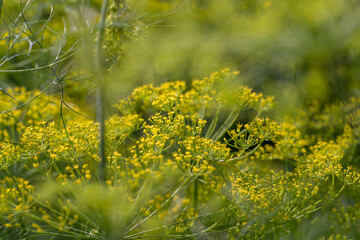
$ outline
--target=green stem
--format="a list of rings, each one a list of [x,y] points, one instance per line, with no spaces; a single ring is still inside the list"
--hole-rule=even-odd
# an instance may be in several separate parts
[[[210,138],[210,137],[213,133],[216,127],[218,121],[220,110],[220,108],[218,108],[216,112],[215,116],[212,120],[208,129],[206,133],[205,138]]]
[[[195,211],[197,209],[198,201],[198,181],[196,178],[194,181],[194,188],[193,197],[194,203],[194,207]]]
[[[97,120],[100,125],[100,134],[99,153],[100,161],[98,174],[100,182],[105,182],[105,168],[106,164],[105,147],[105,94],[105,86],[106,88],[105,79],[105,73],[103,63],[103,54],[102,47],[104,38],[105,30],[105,24],[106,12],[109,0],[103,0],[101,10],[100,21],[98,27],[98,38],[96,46],[96,55],[95,55],[97,75],[98,84],[97,103]]]
[[[9,178],[11,178],[15,185],[17,190],[19,190],[18,184],[16,180],[13,176],[6,167],[5,171]]]
[[[239,112],[235,107],[231,112],[228,117],[225,121],[217,131],[211,138],[212,140],[217,141],[225,134],[225,132],[229,130],[229,129],[234,123],[239,115]]]

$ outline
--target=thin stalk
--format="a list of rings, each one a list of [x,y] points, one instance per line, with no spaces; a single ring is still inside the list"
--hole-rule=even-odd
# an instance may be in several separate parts
[[[194,207],[195,211],[197,209],[198,201],[198,181],[196,178],[194,181],[194,188],[193,195]]]
[[[236,120],[239,115],[239,112],[235,107],[231,112],[226,120],[217,131],[211,138],[212,140],[217,141],[218,141],[233,124]]]
[[[101,160],[98,173],[100,183],[101,182],[105,182],[105,168],[106,164],[105,147],[105,111],[104,113],[105,107],[105,86],[106,86],[105,82],[106,78],[105,77],[105,73],[103,63],[103,54],[102,47],[104,38],[105,30],[105,23],[106,13],[108,5],[109,0],[103,0],[101,10],[100,21],[98,27],[98,37],[96,45],[96,53],[95,57],[97,74],[98,85],[97,102],[97,120],[100,125],[100,135],[99,152],[99,156]]]
[[[215,116],[212,120],[208,129],[206,133],[205,138],[210,138],[210,137],[213,133],[216,127],[218,121],[220,110],[220,108],[218,108],[216,112]]]
[[[233,161],[237,161],[245,158],[249,156],[258,150],[258,149],[261,145],[261,143],[259,143],[256,147],[244,155],[240,155],[238,156],[227,160],[228,162]]]
[[[99,153],[100,161],[98,173],[99,181],[104,183],[105,181],[105,169],[106,165],[105,144],[105,115],[103,109],[104,111],[104,92],[102,91],[103,87],[102,88],[101,85],[98,87],[97,106],[97,120],[100,124],[100,127],[99,132],[100,130]]]
[[[154,211],[149,214],[151,215],[149,215],[136,224],[134,225],[123,234],[125,235],[129,233],[140,226],[141,225],[154,215],[164,206],[179,192],[194,181],[194,178],[187,178],[189,179],[185,179],[181,185],[172,193],[170,197],[165,200],[161,205],[160,208],[155,209]]]

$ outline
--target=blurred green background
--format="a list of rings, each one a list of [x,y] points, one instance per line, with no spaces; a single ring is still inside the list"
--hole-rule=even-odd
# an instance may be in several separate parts
[[[168,81],[184,80],[190,83],[192,79],[201,78],[215,71],[227,67],[241,72],[233,85],[243,84],[275,97],[277,103],[273,114],[293,114],[302,104],[317,101],[320,105],[346,100],[351,96],[360,96],[360,2],[353,0],[218,0],[181,1],[177,0],[143,0],[141,1],[125,1],[128,6],[125,17],[114,17],[108,27],[125,29],[121,34],[128,34],[126,38],[109,34],[107,39],[108,55],[121,54],[121,60],[108,63],[108,98],[111,103],[127,95],[134,87],[149,83],[157,84]],[[56,73],[64,79],[65,92],[82,106],[87,106],[94,101],[95,85],[91,77],[92,41],[96,40],[95,28],[102,1],[77,0],[68,0],[34,1],[24,13],[34,33],[40,31],[53,8],[53,16],[48,23],[45,33],[36,35],[39,39],[43,39],[43,49],[34,44],[29,52],[29,42],[33,41],[22,34],[14,45],[11,51],[6,50],[13,38],[7,36],[8,28],[21,10],[19,0],[4,0],[1,29],[0,56],[10,56],[21,53],[27,54],[12,59],[1,65],[0,72],[0,87],[4,88],[22,85],[29,89],[42,88],[55,80],[52,70],[48,68],[40,71],[3,73],[8,69],[23,69],[46,65],[55,60],[58,53],[66,59],[53,67]],[[23,19],[19,19],[17,28],[11,28],[14,32],[22,27]],[[60,87],[53,86],[52,93],[60,92]],[[113,6],[124,1],[111,1]],[[114,50],[119,49],[127,53],[118,53]],[[109,15],[118,13],[109,11]]]

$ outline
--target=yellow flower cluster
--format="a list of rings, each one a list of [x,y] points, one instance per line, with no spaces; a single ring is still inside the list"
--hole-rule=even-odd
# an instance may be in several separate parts
[[[137,109],[141,109],[146,112],[153,111],[154,113],[159,112],[169,112],[173,111],[198,117],[203,118],[207,115],[211,116],[215,113],[214,109],[224,106],[229,106],[241,109],[250,107],[260,112],[270,109],[273,104],[273,97],[268,97],[264,98],[261,94],[254,93],[248,87],[241,87],[233,94],[222,91],[221,84],[227,83],[228,79],[236,76],[239,72],[232,72],[228,69],[224,69],[214,73],[209,77],[204,78],[200,80],[194,80],[191,85],[191,88],[187,89],[184,81],[180,81],[165,83],[158,87],[151,85],[147,85],[136,88],[131,96],[115,105],[123,114],[135,113]],[[228,99],[231,95],[234,101]]]
[[[4,177],[0,182],[0,214],[5,215],[6,222],[12,226],[12,223],[16,224],[16,220],[17,215],[22,213],[28,211],[33,204],[34,200],[32,196],[34,189],[33,185],[30,185],[29,181],[22,178],[10,177]]]
[[[251,122],[244,125],[242,124],[238,124],[236,129],[230,130],[229,133],[231,139],[232,145],[228,140],[228,144],[235,148],[239,149],[239,156],[243,155],[250,151],[251,153],[255,152],[254,149],[257,150],[265,140],[272,140],[275,134],[280,134],[279,127],[274,121],[270,121],[270,119],[264,119],[256,118]]]
[[[20,134],[25,130],[27,126],[36,125],[40,125],[45,121],[49,122],[58,120],[60,116],[60,101],[58,98],[42,94],[38,91],[27,91],[23,86],[11,89],[6,89],[6,95],[4,92],[0,92],[0,139],[9,141],[16,139],[17,134]],[[78,119],[76,114],[69,114],[71,111],[64,111],[62,116],[65,121]],[[71,107],[77,109],[70,104]]]
[[[110,152],[114,151],[128,138],[131,133],[141,128],[142,128],[143,120],[136,114],[132,115],[129,115],[120,117],[116,115],[112,116],[108,119],[107,120],[106,124],[107,128],[107,137],[111,147],[109,150]]]
[[[269,97],[264,98],[262,93],[256,93],[252,91],[253,90],[245,86],[241,86],[235,91],[231,94],[227,93],[223,97],[226,103],[227,102],[232,103],[234,104],[241,109],[243,108],[250,107],[254,109],[259,112],[267,111],[268,110],[273,107],[273,97],[267,96]]]
[[[0,217],[6,228],[16,231],[23,227],[37,234],[50,233],[71,238],[121,239],[156,238],[195,238],[203,234],[210,237],[220,233],[229,239],[254,238],[264,239],[276,229],[291,231],[291,224],[317,212],[336,202],[341,193],[345,200],[347,195],[359,200],[360,173],[356,164],[358,140],[357,136],[359,112],[352,103],[343,117],[342,129],[328,141],[319,141],[322,137],[315,132],[310,134],[309,119],[294,124],[290,121],[276,122],[260,115],[272,105],[272,98],[265,98],[246,87],[241,87],[232,104],[218,85],[237,74],[226,69],[201,80],[195,80],[189,88],[181,81],[166,83],[158,87],[148,85],[135,89],[131,96],[116,105],[122,114],[110,116],[106,121],[106,171],[104,184],[98,184],[99,156],[98,149],[99,123],[69,117],[66,121],[66,128],[61,128],[43,112],[36,114],[41,109],[35,109],[34,115],[38,120],[29,116],[27,121],[19,130],[19,144],[8,141],[0,141],[0,164],[3,177],[0,181]],[[258,115],[247,122],[238,122],[239,110],[251,107]],[[329,121],[321,116],[318,121]],[[329,110],[330,115],[335,113]]]
[[[180,147],[177,152],[173,152],[174,159],[183,171],[191,176],[195,176],[206,175],[213,172],[216,166],[222,164],[230,155],[230,149],[225,146],[227,145],[208,139],[202,138],[198,136],[191,136],[178,143]]]
[[[18,145],[6,143],[7,142],[0,142],[0,169],[5,169],[14,164],[20,161],[21,161],[21,151]]]
[[[311,177],[323,180],[327,179],[331,175],[339,175],[342,169],[340,161],[343,156],[343,152],[340,146],[332,142],[326,143],[328,142],[321,142],[316,145],[310,148],[311,153],[305,157],[305,163],[299,166],[299,170],[298,171],[300,175],[307,175]]]

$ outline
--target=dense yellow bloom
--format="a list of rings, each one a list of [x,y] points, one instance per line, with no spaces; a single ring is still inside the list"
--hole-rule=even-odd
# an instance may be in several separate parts
[[[356,99],[339,107],[325,108],[324,112],[299,120],[274,121],[262,114],[273,105],[273,98],[264,96],[244,86],[235,89],[231,97],[219,86],[229,78],[235,77],[237,73],[225,69],[200,80],[195,80],[188,88],[183,80],[156,86],[148,85],[135,89],[131,96],[117,104],[120,115],[115,114],[106,119],[106,179],[103,185],[98,184],[98,167],[100,160],[98,153],[99,123],[66,115],[66,129],[59,127],[48,114],[58,114],[56,97],[50,101],[48,107],[42,105],[30,107],[28,116],[22,121],[13,120],[23,112],[13,111],[11,116],[1,115],[0,126],[6,126],[0,133],[4,139],[11,139],[10,127],[17,127],[19,142],[0,141],[0,164],[3,174],[11,174],[0,181],[0,212],[5,228],[19,228],[24,223],[19,220],[26,217],[35,220],[26,227],[37,234],[45,234],[49,231],[80,238],[104,238],[107,234],[124,238],[151,237],[154,233],[171,236],[187,236],[196,228],[205,226],[208,232],[226,229],[226,237],[238,239],[242,232],[264,236],[275,226],[282,226],[308,216],[335,201],[348,188],[360,189],[360,175],[354,158],[359,141],[359,113]],[[324,137],[311,130],[324,127],[344,107],[347,112],[332,123],[334,129],[341,127],[337,134]],[[23,102],[32,94],[22,89],[8,90]],[[350,211],[357,218],[360,212],[349,206],[340,219],[356,222],[345,214]],[[240,112],[254,117],[245,122],[239,122]],[[16,170],[23,174],[24,178],[10,177]],[[2,98],[5,107],[15,106]]]

